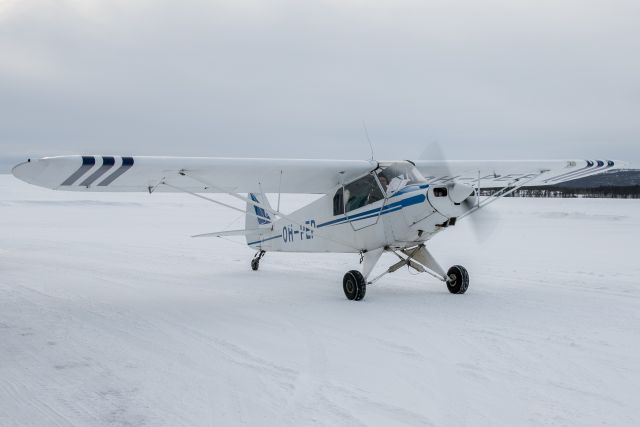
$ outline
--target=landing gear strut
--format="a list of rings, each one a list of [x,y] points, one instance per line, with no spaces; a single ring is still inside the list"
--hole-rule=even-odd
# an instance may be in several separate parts
[[[263,250],[258,251],[252,259],[250,264],[253,271],[257,271],[259,269],[259,265],[260,261],[265,254],[266,252]]]
[[[452,266],[446,273],[423,244],[403,249],[396,249],[384,248],[384,250],[393,252],[400,260],[377,276],[369,280],[369,275],[383,250],[378,253],[364,253],[363,273],[353,270],[346,273],[343,280],[343,287],[346,297],[350,300],[358,301],[364,298],[367,284],[372,285],[387,274],[392,273],[405,266],[422,273],[426,273],[445,283],[449,291],[453,294],[464,294],[469,287],[469,274],[463,266],[457,265]],[[367,264],[367,256],[371,257]]]

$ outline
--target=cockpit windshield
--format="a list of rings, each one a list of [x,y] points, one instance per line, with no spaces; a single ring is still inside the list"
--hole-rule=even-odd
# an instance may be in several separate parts
[[[420,184],[426,183],[425,179],[415,167],[409,163],[394,163],[387,166],[381,166],[377,172],[378,179],[388,195],[395,193],[409,185]]]
[[[408,163],[400,163],[384,164],[374,171],[347,184],[339,188],[336,192],[333,198],[333,209],[334,215],[341,215],[359,209],[377,202],[391,196],[409,185],[423,184],[427,181],[414,166]]]

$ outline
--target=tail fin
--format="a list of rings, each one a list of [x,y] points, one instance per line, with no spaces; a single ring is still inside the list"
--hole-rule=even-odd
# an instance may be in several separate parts
[[[261,207],[256,206],[247,202],[246,207],[245,224],[247,244],[260,240],[262,234],[266,231],[271,229],[272,219],[270,214]],[[252,200],[270,208],[271,207],[267,198],[264,194],[258,193],[260,194],[249,193],[248,197]],[[255,232],[251,232],[251,230],[255,230]]]

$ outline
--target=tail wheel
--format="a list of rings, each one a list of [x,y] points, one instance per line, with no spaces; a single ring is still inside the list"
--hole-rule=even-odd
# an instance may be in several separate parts
[[[364,278],[360,272],[356,270],[351,270],[344,275],[343,282],[343,289],[346,297],[350,300],[358,301],[362,300],[365,296],[366,292],[366,282]]]
[[[448,279],[446,283],[449,291],[453,294],[464,294],[469,286],[469,276],[467,270],[463,267],[459,265],[454,265],[448,270],[447,275]]]
[[[251,261],[250,266],[251,264],[251,269],[256,272],[259,268],[260,261],[264,256],[266,252],[263,250],[258,251]]]

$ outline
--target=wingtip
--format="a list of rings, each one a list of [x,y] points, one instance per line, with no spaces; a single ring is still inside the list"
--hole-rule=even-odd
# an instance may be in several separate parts
[[[56,157],[46,157],[37,159],[29,158],[25,161],[14,166],[11,171],[13,176],[20,180],[33,185],[51,189],[59,189],[60,183],[74,171],[82,161],[82,156],[60,156]]]
[[[27,160],[16,165],[12,168],[11,172],[14,177],[28,183],[38,185],[37,180],[38,176],[43,172],[46,167],[46,163],[42,159],[38,160],[33,160],[29,157]]]

